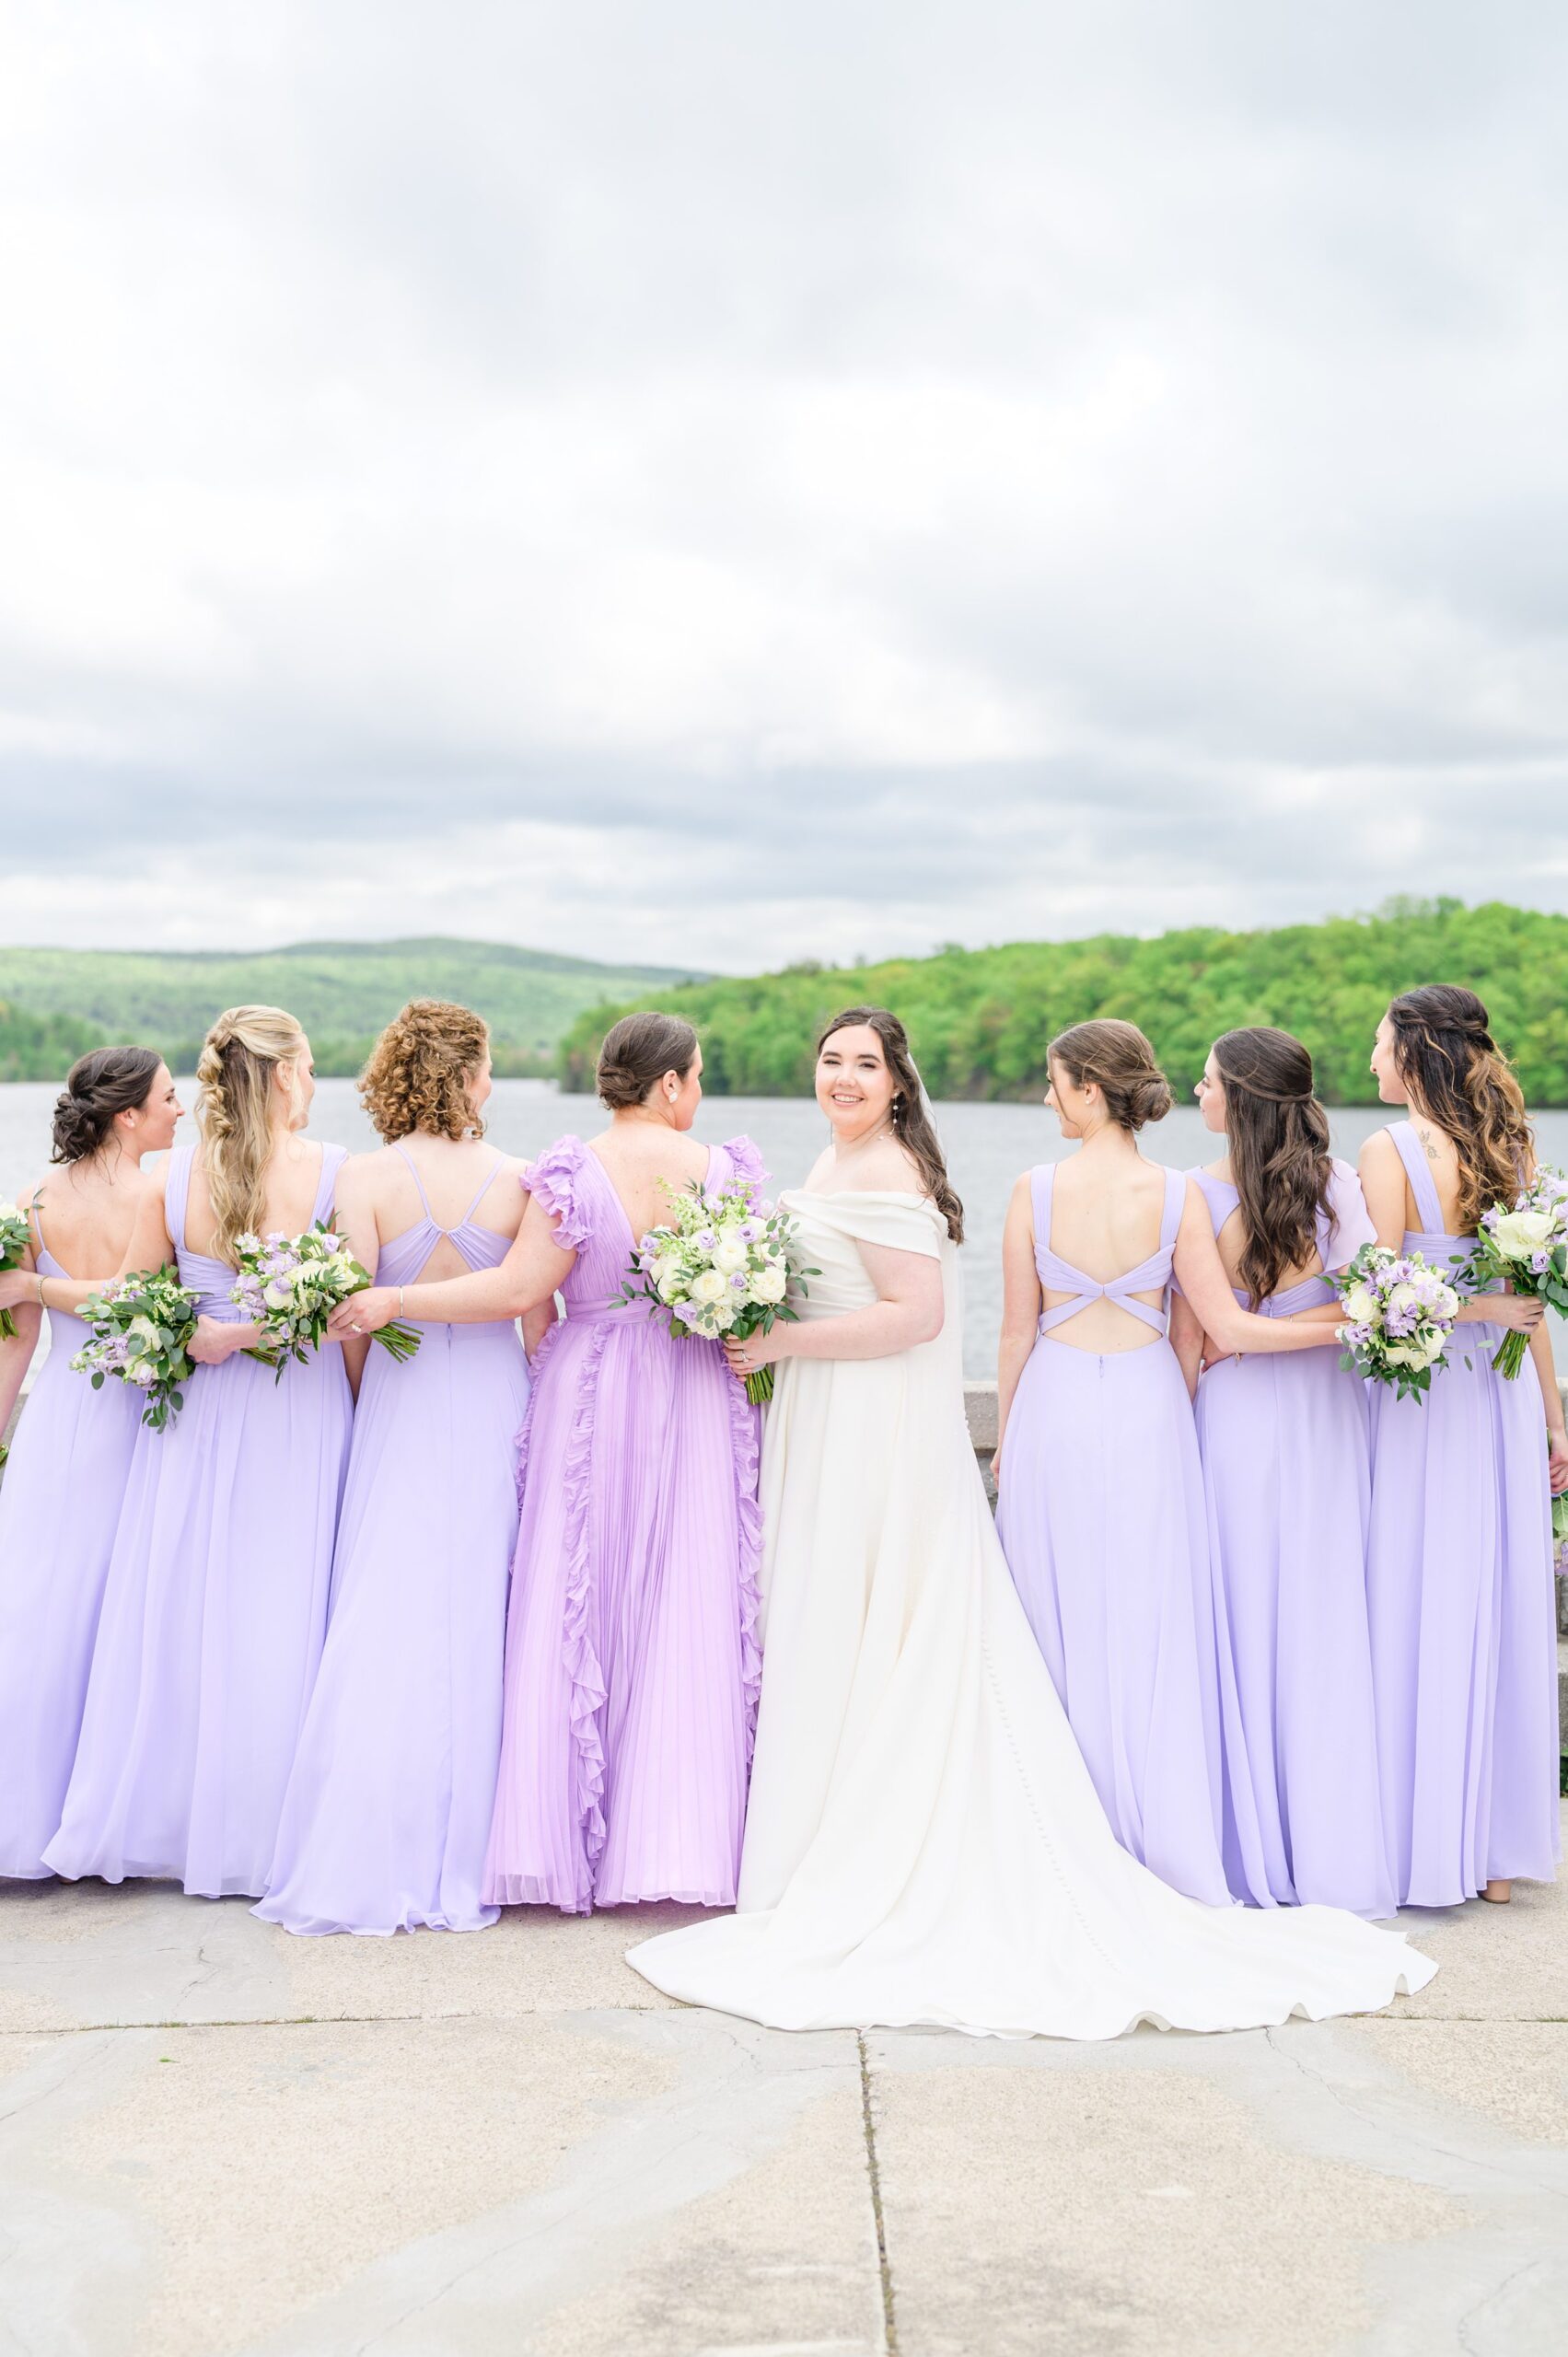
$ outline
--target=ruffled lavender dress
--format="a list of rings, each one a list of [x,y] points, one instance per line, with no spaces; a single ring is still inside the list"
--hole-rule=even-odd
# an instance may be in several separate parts
[[[140,1422],[143,1397],[130,1386],[110,1379],[98,1390],[68,1364],[89,1336],[73,1314],[51,1310],[50,1346],[17,1427],[0,1494],[0,1878],[41,1879],[52,1874],[41,1854],[55,1832],[74,1762],[108,1567]],[[42,1212],[34,1210],[41,1244],[36,1265],[44,1276],[69,1277],[42,1242]]]
[[[352,1403],[341,1352],[330,1344],[281,1375],[243,1355],[193,1371],[182,1411],[165,1433],[138,1433],[108,1576],[75,1767],[46,1866],[65,1876],[175,1878],[192,1895],[259,1894],[266,1887],[283,1799],[324,1638],[333,1544],[350,1437]],[[174,1148],[166,1182],[167,1220],[182,1283],[197,1291],[204,1314],[235,1320],[231,1267],[189,1250],[183,1237],[194,1147]],[[312,1218],[326,1219],[344,1148],[326,1144]]]
[[[1168,1286],[1187,1184],[1182,1172],[1168,1170],[1159,1247],[1147,1261],[1103,1284],[1064,1261],[1050,1246],[1054,1165],[1032,1172],[1036,1264],[1043,1288],[1073,1295],[1044,1313],[1007,1420],[996,1526],[1015,1584],[1112,1829],[1122,1846],[1171,1887],[1213,1906],[1231,1903],[1222,1858],[1219,1702],[1202,1474],[1186,1380],[1166,1333],[1166,1313],[1133,1296]],[[1051,1339],[1054,1329],[1102,1296],[1154,1331],[1147,1345],[1102,1355]]]
[[[482,1928],[497,1917],[480,1894],[500,1747],[506,1596],[519,1519],[513,1450],[529,1395],[527,1363],[515,1320],[469,1325],[422,1324],[420,1350],[406,1363],[373,1347],[361,1385],[337,1544],[326,1645],[286,1794],[268,1895],[253,1912],[301,1933]],[[377,1283],[412,1285],[444,1236],[471,1271],[498,1266],[513,1240],[473,1219],[503,1158],[498,1156],[459,1224],[440,1229],[408,1155],[425,1215],[381,1249]]]
[[[1368,1917],[1391,1915],[1398,1904],[1385,1845],[1379,1794],[1365,1579],[1370,1491],[1369,1413],[1364,1383],[1341,1366],[1337,1347],[1291,1353],[1254,1353],[1222,1361],[1201,1377],[1196,1404],[1213,1569],[1222,1719],[1225,1861],[1232,1892],[1259,1906],[1321,1902]],[[1325,1269],[1342,1268],[1375,1233],[1354,1171],[1336,1160],[1316,1241]],[[1313,1276],[1264,1300],[1259,1314],[1280,1318],[1335,1298],[1326,1279]],[[1236,1187],[1200,1169],[1191,1174],[1205,1198],[1216,1237],[1239,1203]]]
[[[1539,1388],[1530,1362],[1512,1382],[1493,1374],[1490,1362],[1503,1337],[1498,1326],[1458,1326],[1424,1400],[1397,1400],[1385,1387],[1374,1387],[1372,1509],[1368,1552],[1368,1593],[1384,1814],[1389,1856],[1401,1904],[1454,1905],[1480,1892],[1490,1878],[1552,1880],[1559,1853],[1556,1656],[1549,1480]],[[1424,1229],[1405,1232],[1403,1246],[1443,1266],[1465,1258],[1475,1239],[1445,1233],[1434,1182],[1409,1122],[1388,1125]]]
[[[714,1342],[673,1337],[645,1304],[617,1301],[635,1246],[625,1213],[602,1161],[576,1137],[563,1137],[533,1162],[524,1182],[551,1213],[559,1242],[577,1254],[563,1291],[567,1311],[536,1353],[533,1391],[518,1449],[521,1512],[506,1637],[503,1752],[484,1879],[490,1903],[544,1903],[570,1912],[666,1897],[720,1908],[734,1904],[761,1663],[755,1631],[760,1538],[757,1418]],[[765,1175],[749,1140],[711,1149],[706,1190]]]

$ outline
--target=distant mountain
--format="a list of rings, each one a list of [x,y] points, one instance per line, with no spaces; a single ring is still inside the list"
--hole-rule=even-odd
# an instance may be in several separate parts
[[[356,1071],[377,1032],[412,995],[448,998],[471,1005],[491,1024],[498,1072],[551,1072],[558,1041],[577,1016],[598,1004],[645,1002],[696,978],[690,970],[609,965],[507,945],[434,937],[380,942],[310,942],[259,952],[0,948],[0,1077],[55,1078],[81,1049],[105,1038],[156,1045],[176,1067],[189,1070],[211,1019],[226,1006],[246,1003],[279,1004],[297,1016],[310,1035],[319,1070]]]
[[[1215,1037],[1232,1027],[1272,1024],[1295,1033],[1312,1051],[1322,1097],[1339,1105],[1376,1101],[1368,1064],[1375,1029],[1393,994],[1427,981],[1468,984],[1487,1003],[1495,1037],[1513,1059],[1532,1106],[1568,1106],[1568,917],[1494,903],[1471,908],[1444,898],[1393,900],[1373,915],[1236,934],[1207,927],[1162,934],[1020,943],[836,970],[806,963],[757,978],[715,978],[668,995],[664,1004],[696,1025],[703,1043],[703,1085],[712,1094],[796,1095],[810,1089],[813,1039],[830,1015],[852,1003],[882,1003],[904,1020],[929,1092],[939,1098],[1038,1098],[1047,1084],[1046,1048],[1054,1032],[1091,1016],[1131,1019],[1146,1031],[1179,1097],[1192,1087]],[[609,1008],[577,1019],[561,1046],[558,1069],[567,1086],[587,1086]]]

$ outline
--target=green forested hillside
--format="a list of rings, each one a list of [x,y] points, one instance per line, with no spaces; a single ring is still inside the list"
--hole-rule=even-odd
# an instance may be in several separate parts
[[[191,1070],[204,1029],[223,1007],[247,1002],[282,1004],[296,1015],[310,1033],[319,1070],[356,1072],[376,1033],[411,995],[451,998],[474,1006],[493,1027],[498,1072],[549,1072],[562,1034],[581,1010],[610,999],[639,999],[682,978],[670,969],[605,966],[505,945],[434,938],[377,943],[314,943],[260,953],[97,951],[0,947],[0,1077],[60,1077],[74,1055],[107,1038],[159,1047],[176,1069]]]
[[[1045,1048],[1053,1032],[1089,1016],[1119,1015],[1144,1028],[1178,1090],[1191,1086],[1216,1034],[1242,1024],[1271,1023],[1295,1032],[1312,1050],[1323,1097],[1345,1105],[1376,1099],[1366,1064],[1376,1027],[1392,993],[1427,981],[1463,981],[1481,994],[1534,1105],[1568,1105],[1568,917],[1492,904],[1472,908],[1446,900],[1391,902],[1374,916],[1241,934],[1200,927],[1148,938],[1107,935],[1079,940],[1017,944],[837,970],[802,965],[755,979],[711,981],[660,995],[659,1004],[686,1015],[701,1030],[707,1087],[734,1094],[794,1094],[809,1088],[812,1041],[822,1021],[848,1002],[886,1003],[906,1021],[929,1093],[937,1097],[1013,1098],[1037,1096],[1046,1086]],[[562,1047],[559,1070],[568,1086],[588,1086],[606,1014],[598,1010],[574,1024]]]

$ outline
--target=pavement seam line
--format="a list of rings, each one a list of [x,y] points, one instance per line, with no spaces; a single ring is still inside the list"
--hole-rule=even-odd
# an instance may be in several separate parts
[[[867,2158],[869,2185],[877,2245],[883,2323],[883,2357],[900,2357],[891,2273],[889,2256],[872,2105],[870,2068],[864,2031],[855,2031],[861,2084],[864,2136]]]

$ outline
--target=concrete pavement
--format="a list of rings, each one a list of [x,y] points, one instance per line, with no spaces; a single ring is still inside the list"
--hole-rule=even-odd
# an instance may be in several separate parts
[[[668,2004],[622,1963],[631,1938],[690,1914],[674,1907],[573,1921],[517,1910],[483,1935],[301,1942],[253,1920],[241,1901],[198,1902],[159,1887],[0,1886],[0,2349],[9,2357],[340,2357],[370,2350],[398,2357],[1252,2357],[1533,2355],[1568,2346],[1568,1893],[1521,1886],[1513,1907],[1409,1921],[1443,1971],[1383,2017],[1204,2039],[1144,2032],[1108,2048],[974,2040],[935,2031],[790,2037]]]

